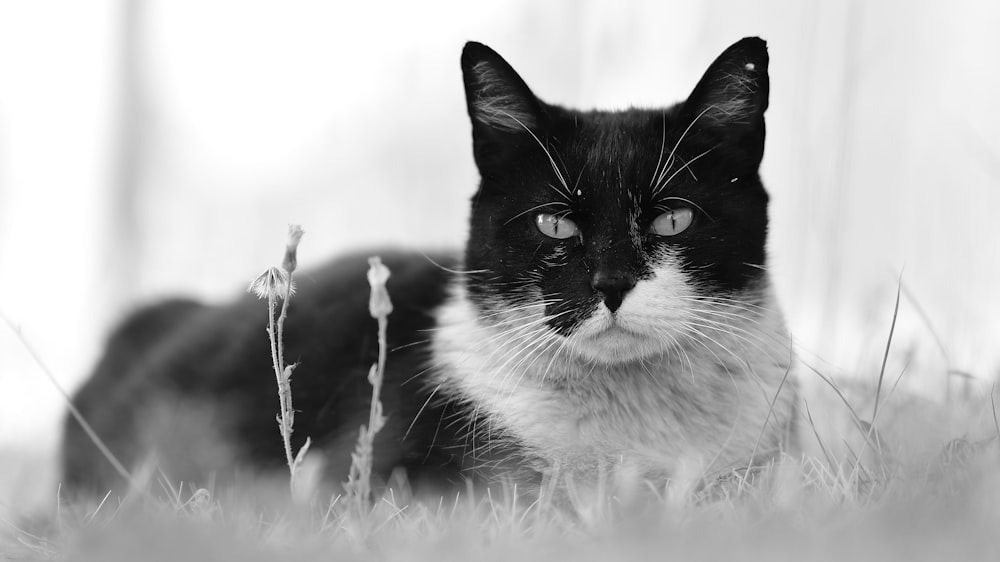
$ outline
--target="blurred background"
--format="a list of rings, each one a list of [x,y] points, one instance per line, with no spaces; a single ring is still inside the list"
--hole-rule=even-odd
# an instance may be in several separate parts
[[[543,2],[228,0],[0,0],[0,310],[21,333],[0,325],[0,508],[55,502],[52,466],[62,412],[61,396],[19,340],[26,339],[66,390],[73,390],[86,376],[110,327],[136,304],[183,292],[216,302],[230,298],[281,255],[287,223],[304,225],[300,262],[307,267],[348,249],[392,244],[433,249],[462,246],[468,201],[477,184],[458,61],[465,40],[485,41],[509,60],[542,99],[581,108],[667,105],[685,98],[711,60],[731,43],[748,34],[763,36],[770,46],[772,90],[763,178],[772,195],[770,266],[802,358],[828,374],[877,377],[899,287],[903,292],[887,377],[906,369],[905,386],[937,399],[990,387],[1000,367],[1000,225],[1000,115],[995,106],[1000,96],[1000,3],[977,0],[688,2],[655,0],[620,3],[573,0]]]

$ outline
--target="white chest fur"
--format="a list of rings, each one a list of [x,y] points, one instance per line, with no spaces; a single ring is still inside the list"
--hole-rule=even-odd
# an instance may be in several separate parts
[[[790,358],[780,314],[743,319],[733,314],[727,330],[701,331],[706,340],[679,340],[671,351],[628,361],[604,362],[581,356],[566,339],[548,331],[531,317],[519,323],[484,322],[458,286],[452,298],[440,311],[433,349],[440,384],[467,400],[496,428],[513,437],[528,454],[548,466],[558,466],[585,474],[622,465],[647,477],[670,477],[681,468],[695,466],[706,475],[747,464],[752,457],[773,454],[783,443],[793,411],[794,382],[785,378]]]

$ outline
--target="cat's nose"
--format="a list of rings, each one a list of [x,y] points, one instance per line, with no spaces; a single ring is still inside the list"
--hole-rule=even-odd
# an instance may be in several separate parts
[[[593,276],[592,285],[594,289],[603,295],[605,304],[611,312],[616,312],[621,305],[626,293],[632,289],[636,283],[635,279],[631,274],[620,272],[607,272],[599,271]]]

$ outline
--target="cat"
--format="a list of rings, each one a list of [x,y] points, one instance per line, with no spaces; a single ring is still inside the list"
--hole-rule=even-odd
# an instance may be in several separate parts
[[[533,481],[559,474],[590,480],[617,468],[658,483],[692,470],[709,478],[774,458],[794,440],[796,384],[789,376],[791,343],[766,269],[767,195],[759,177],[769,93],[768,56],[764,40],[746,37],[726,49],[709,67],[686,100],[664,109],[577,111],[541,101],[500,54],[477,42],[465,44],[461,63],[480,185],[471,200],[470,230],[464,255],[378,252],[392,273],[387,285],[395,308],[388,321],[389,350],[382,399],[388,420],[375,441],[374,474],[384,482],[395,468],[403,468],[411,482],[450,486],[466,481]],[[191,483],[241,467],[280,471],[285,460],[274,418],[279,409],[266,334],[266,306],[249,294],[221,307],[176,299],[138,311],[117,328],[91,378],[74,397],[75,405],[119,459],[131,467],[151,455],[168,476]],[[285,355],[298,363],[292,383],[295,414],[294,451],[309,437],[330,481],[344,481],[360,425],[367,423],[371,390],[366,375],[377,354],[376,326],[367,309],[366,254],[356,254],[300,276],[285,328]],[[124,484],[75,420],[65,422],[62,478],[69,489],[101,492]]]

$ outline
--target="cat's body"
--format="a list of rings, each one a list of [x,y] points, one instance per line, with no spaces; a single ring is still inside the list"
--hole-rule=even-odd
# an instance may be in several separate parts
[[[389,422],[376,443],[376,472],[383,476],[402,465],[413,478],[455,481],[464,476],[531,478],[556,473],[588,478],[617,467],[656,482],[689,471],[714,475],[772,457],[787,443],[794,413],[794,382],[787,380],[791,346],[765,270],[766,194],[758,177],[768,93],[767,54],[762,40],[745,38],[718,57],[687,101],[665,110],[578,112],[540,102],[504,60],[483,45],[468,44],[462,62],[481,185],[473,200],[470,238],[464,257],[382,254],[393,274],[388,285],[396,309],[389,319],[388,372],[382,396]],[[266,306],[248,297],[223,308],[176,301],[139,313],[118,330],[95,374],[74,401],[117,455],[134,464],[152,449],[163,467],[177,478],[196,478],[237,465],[280,468],[283,456],[274,419],[278,404],[264,329]],[[376,355],[375,323],[368,315],[363,255],[300,276],[285,328],[286,357],[299,363],[292,380],[296,445],[311,436],[314,454],[325,456],[331,481],[343,480],[358,427],[367,420],[370,395],[366,374]],[[98,490],[114,485],[113,473],[73,421],[68,421],[64,459],[66,483]],[[191,444],[200,440],[219,453],[217,459]],[[179,440],[180,453],[163,444]]]
[[[76,404],[113,452],[129,466],[151,454],[173,481],[200,482],[216,474],[224,478],[232,467],[281,469],[285,459],[275,419],[279,406],[268,341],[266,303],[249,294],[226,306],[204,306],[186,301],[173,301],[141,310],[116,331],[96,372],[75,397]],[[296,451],[309,436],[315,453],[329,452],[329,471],[345,474],[359,427],[368,421],[371,388],[366,376],[377,355],[376,323],[368,314],[367,260],[361,254],[336,260],[321,270],[300,272],[284,329],[286,358],[299,362],[291,383],[296,414],[293,440]],[[428,405],[413,428],[409,426],[426,400],[425,382],[415,375],[430,361],[426,342],[434,325],[433,310],[444,301],[448,274],[422,256],[382,252],[382,258],[390,270],[395,309],[388,330],[389,355],[382,399],[389,417],[376,442],[376,473],[388,474],[397,464],[416,474],[422,465],[433,471],[456,472],[458,464],[451,451],[439,452],[423,441],[436,432],[454,439],[454,431],[440,424],[446,408],[440,403]],[[64,444],[64,484],[74,488],[105,490],[122,482],[74,420],[68,419]],[[442,264],[454,263],[439,255]]]

